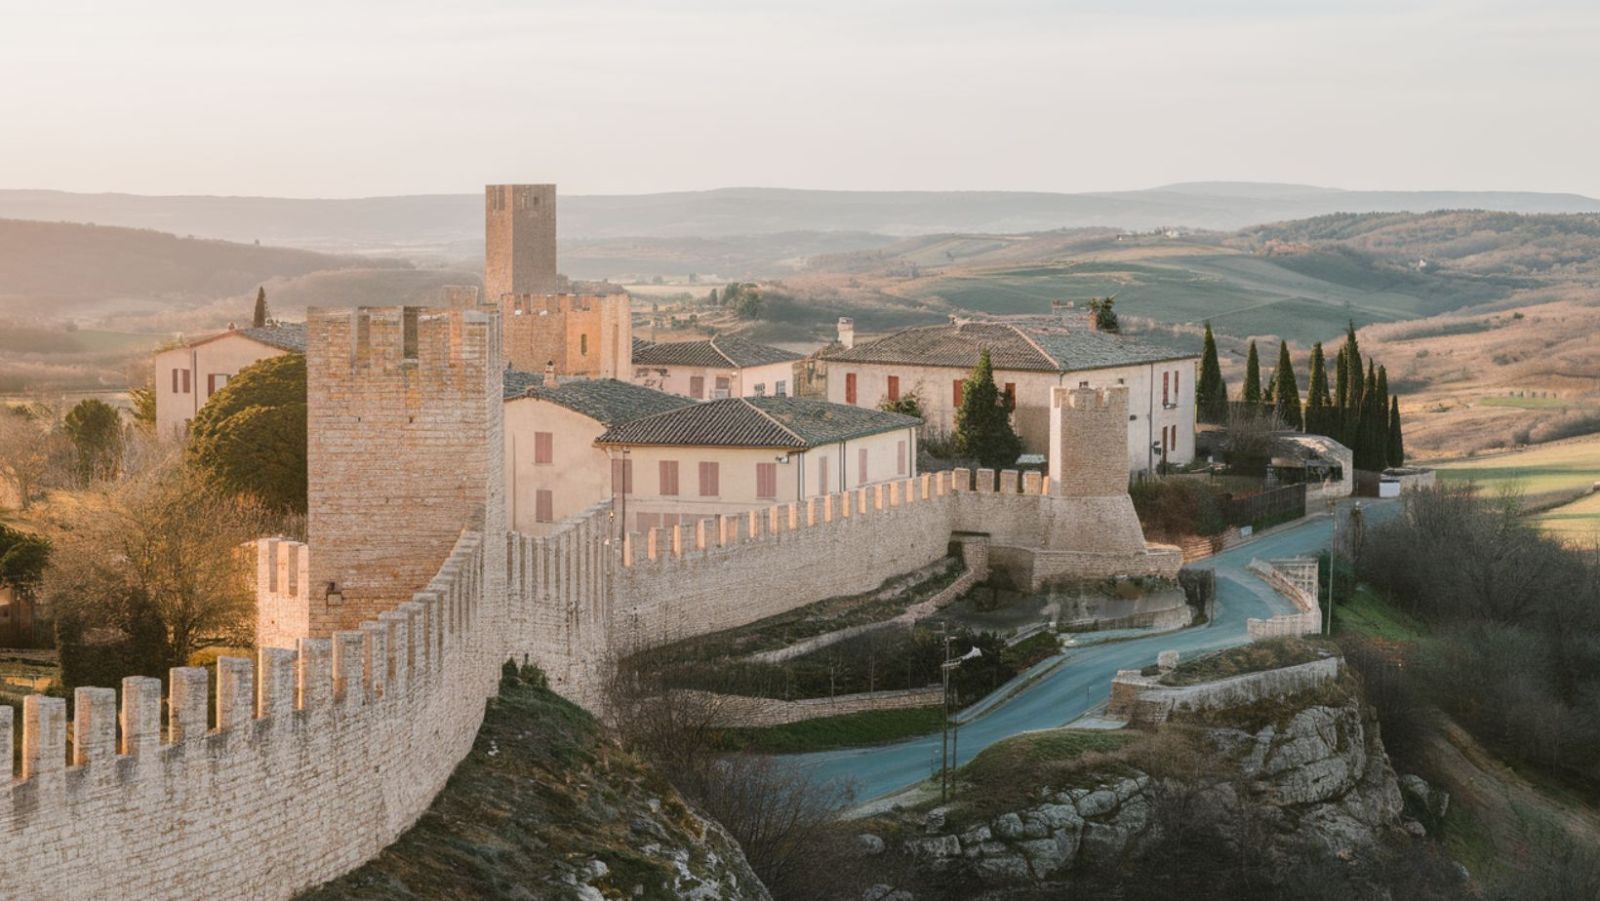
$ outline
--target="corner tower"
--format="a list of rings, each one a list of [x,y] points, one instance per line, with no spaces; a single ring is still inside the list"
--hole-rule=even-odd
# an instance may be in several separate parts
[[[484,301],[496,305],[505,294],[549,294],[560,290],[557,268],[556,233],[556,186],[552,184],[486,186],[485,205],[486,220],[485,239]]]

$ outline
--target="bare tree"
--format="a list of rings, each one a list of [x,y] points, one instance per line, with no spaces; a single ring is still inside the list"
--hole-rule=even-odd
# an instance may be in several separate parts
[[[171,458],[165,463],[102,490],[84,493],[77,504],[54,525],[51,536],[55,549],[42,591],[53,617],[80,625],[85,632],[126,633],[138,622],[159,624],[162,657],[169,666],[183,665],[203,639],[214,638],[246,646],[252,641],[253,588],[250,577],[253,562],[246,543],[258,536],[268,519],[256,504],[217,494]]]
[[[0,478],[5,480],[18,497],[18,506],[24,510],[28,509],[41,490],[50,482],[54,470],[59,464],[65,441],[52,428],[53,416],[49,408],[36,405],[26,405],[19,407],[0,406]]]

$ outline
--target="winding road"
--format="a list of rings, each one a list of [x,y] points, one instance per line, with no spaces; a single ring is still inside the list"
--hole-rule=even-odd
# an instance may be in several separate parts
[[[1314,553],[1331,545],[1333,518],[1323,515],[1271,531],[1198,564],[1215,569],[1217,577],[1216,617],[1207,626],[1069,650],[1066,663],[1005,702],[959,728],[959,764],[968,761],[991,744],[1018,733],[1064,726],[1107,700],[1115,671],[1153,665],[1160,651],[1179,650],[1184,657],[1247,642],[1247,620],[1295,612],[1290,603],[1245,569],[1252,558],[1268,559]],[[901,791],[936,774],[941,738],[936,734],[889,745],[796,755],[781,758],[788,764],[804,768],[823,782],[849,781],[859,803]],[[1398,509],[1396,503],[1367,500],[1362,501],[1369,525],[1390,516]]]

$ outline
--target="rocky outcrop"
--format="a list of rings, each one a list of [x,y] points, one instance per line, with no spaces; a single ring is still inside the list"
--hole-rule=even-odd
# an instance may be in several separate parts
[[[1375,730],[1356,698],[1340,704],[1314,703],[1255,728],[1213,723],[1197,729],[1198,745],[1215,763],[1204,780],[1130,769],[1102,778],[1084,774],[1072,788],[1039,787],[1032,804],[993,816],[976,825],[964,821],[960,807],[936,808],[920,824],[919,835],[904,839],[902,850],[928,867],[964,874],[987,886],[1032,885],[1069,881],[1077,871],[1113,868],[1182,829],[1210,824],[1221,830],[1250,817],[1265,842],[1285,841],[1281,848],[1267,850],[1290,859],[1310,848],[1340,861],[1356,860],[1413,823],[1403,818],[1401,789]]]

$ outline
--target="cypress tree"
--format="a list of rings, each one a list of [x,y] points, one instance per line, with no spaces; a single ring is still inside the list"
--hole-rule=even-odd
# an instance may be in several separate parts
[[[1385,413],[1379,413],[1376,375],[1369,361],[1369,373],[1364,382],[1367,388],[1364,392],[1355,417],[1351,446],[1356,469],[1370,471],[1380,470],[1385,466],[1386,452],[1385,428],[1379,427],[1379,417],[1387,418]]]
[[[1199,418],[1202,422],[1219,423],[1225,420],[1227,411],[1227,399],[1226,388],[1220,369],[1217,349],[1211,325],[1208,320],[1205,327],[1204,346],[1201,367],[1196,389],[1196,404]]]
[[[1330,403],[1324,351],[1321,341],[1313,345],[1311,357],[1311,367],[1305,411],[1305,431],[1318,434],[1326,434],[1328,411]]]
[[[1244,383],[1242,391],[1241,399],[1244,404],[1253,407],[1259,406],[1262,401],[1260,369],[1256,343],[1252,340],[1249,345]]]
[[[1374,405],[1370,456],[1382,468],[1387,466],[1388,452],[1388,414],[1390,405],[1388,394],[1386,368],[1380,365],[1377,369],[1376,383],[1374,391],[1376,398]]]
[[[260,328],[266,326],[268,321],[269,311],[264,286],[260,286],[258,290],[253,313],[253,327]]]
[[[977,459],[981,466],[996,469],[1014,466],[1022,448],[1021,442],[1010,424],[1008,411],[1004,405],[993,377],[992,363],[989,351],[984,348],[977,365],[963,385],[962,403],[957,411],[955,437],[958,453]]]
[[[1388,465],[1392,467],[1399,467],[1404,465],[1405,455],[1400,414],[1397,397],[1391,397],[1388,424],[1388,436],[1387,459]]]
[[[1332,407],[1338,414],[1341,424],[1348,396],[1349,373],[1348,368],[1348,345],[1340,346],[1336,362],[1336,382],[1332,397]]]
[[[1281,341],[1273,395],[1279,417],[1288,425],[1298,430],[1304,429],[1304,424],[1297,380],[1293,367],[1286,341]]]

